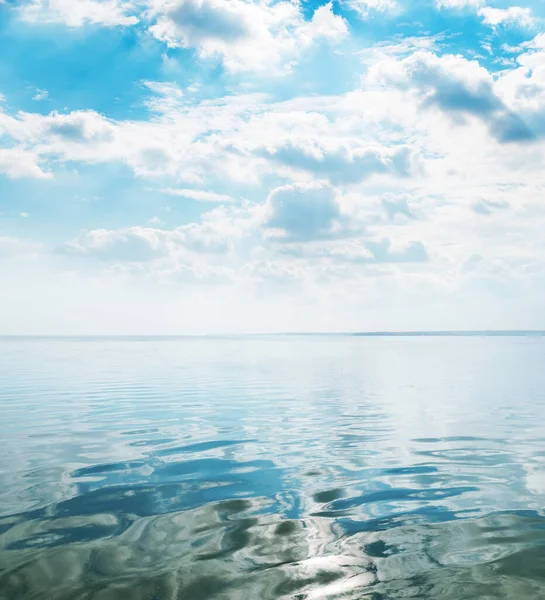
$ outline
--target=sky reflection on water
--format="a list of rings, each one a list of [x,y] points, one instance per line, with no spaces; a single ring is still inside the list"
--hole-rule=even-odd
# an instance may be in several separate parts
[[[0,340],[0,409],[2,413],[0,480],[0,599],[200,599],[437,598],[543,598],[544,588],[545,528],[544,373],[545,341],[540,338],[279,338],[154,340]]]

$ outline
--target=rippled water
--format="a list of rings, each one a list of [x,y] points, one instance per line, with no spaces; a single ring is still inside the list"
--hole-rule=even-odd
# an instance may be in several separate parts
[[[137,340],[0,340],[0,599],[109,600],[398,599],[544,598],[545,585],[545,338],[420,338],[280,337],[276,338]]]

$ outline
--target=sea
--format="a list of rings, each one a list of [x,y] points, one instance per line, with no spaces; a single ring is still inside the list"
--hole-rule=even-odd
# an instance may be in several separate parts
[[[0,338],[0,600],[395,600],[545,599],[545,336],[539,332],[442,334],[125,338]]]

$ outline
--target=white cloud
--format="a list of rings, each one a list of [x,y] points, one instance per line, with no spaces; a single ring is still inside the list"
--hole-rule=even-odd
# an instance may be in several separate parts
[[[136,226],[117,230],[100,229],[83,232],[75,239],[62,246],[59,250],[63,253],[75,256],[84,256],[109,261],[145,262],[167,257],[171,257],[189,252],[221,254],[229,251],[231,241],[210,223],[195,224],[191,223],[172,230],[167,230]]]
[[[311,20],[301,24],[298,32],[300,36],[300,42],[303,46],[311,44],[320,39],[327,40],[331,42],[338,42],[349,34],[347,22],[343,17],[334,14],[332,7],[333,3],[329,2],[320,6],[315,10]]]
[[[138,24],[138,18],[131,14],[134,7],[132,3],[121,0],[31,0],[20,7],[21,17],[26,21],[33,23],[60,23],[72,27],[80,27],[87,23],[109,27],[118,26],[128,26]]]
[[[44,100],[48,98],[48,90],[36,89],[36,92],[32,99],[36,101],[40,101]]]
[[[104,229],[94,230],[82,233],[74,240],[68,243],[62,248],[63,252],[76,256],[96,257],[105,260],[140,261],[152,260],[169,254],[170,236],[157,229],[138,227],[133,227],[120,230],[108,230]],[[172,242],[175,247],[179,245],[181,239],[175,238]]]
[[[474,8],[482,6],[486,0],[436,0],[436,6],[439,8],[447,8],[458,9],[468,7],[472,7]]]
[[[400,216],[403,218],[408,219],[414,218],[414,215],[409,204],[408,198],[405,196],[397,197],[390,194],[386,194],[382,197],[381,202],[382,206],[391,220],[394,220]]]
[[[336,42],[347,34],[347,25],[343,18],[333,14],[331,3],[318,7],[310,21],[305,21],[298,3],[285,0],[273,3],[262,0],[151,0],[150,15],[154,22],[149,29],[155,37],[172,47],[195,48],[202,57],[220,57],[228,71],[268,70],[282,69],[298,57],[299,52],[319,39],[325,39]]]
[[[476,61],[470,61],[461,56],[445,55],[441,57],[429,52],[417,52],[402,60],[386,59],[373,66],[369,74],[369,80],[383,86],[392,85],[404,90],[411,89],[417,90],[421,108],[438,109],[458,121],[468,118],[480,119],[487,127],[491,135],[501,143],[526,142],[535,140],[535,134],[522,117],[511,110],[495,91],[495,81],[491,74]]]
[[[140,105],[135,118],[112,118],[91,110],[38,114],[0,108],[0,171],[12,177],[46,177],[59,172],[59,186],[77,180],[79,165],[93,165],[92,174],[101,177],[100,165],[119,165],[145,180],[143,187],[181,197],[172,213],[160,212],[166,197],[157,193],[157,207],[146,207],[146,216],[163,215],[169,228],[153,217],[146,226],[97,229],[79,234],[49,260],[79,274],[76,280],[130,282],[155,292],[158,281],[185,296],[188,287],[223,282],[222,294],[202,293],[192,306],[206,328],[202,299],[217,296],[217,314],[223,310],[224,292],[229,285],[241,315],[228,326],[236,330],[247,324],[248,297],[273,293],[286,300],[286,314],[290,313],[290,299],[303,297],[301,313],[311,329],[327,313],[366,315],[407,326],[407,305],[426,322],[434,301],[445,303],[444,317],[462,320],[464,302],[487,308],[492,288],[498,315],[505,307],[501,299],[517,290],[534,290],[526,297],[543,298],[545,287],[545,245],[542,240],[545,138],[545,35],[518,46],[512,64],[490,72],[481,62],[443,53],[440,38],[401,38],[359,53],[365,74],[351,90],[341,94],[307,95],[280,102],[263,94],[238,94],[234,85],[225,97],[204,100],[169,82],[145,81],[145,117]],[[279,71],[318,37],[330,37],[330,25],[341,25],[336,32],[341,36],[345,26],[326,5],[306,23],[297,4],[258,2],[257,32],[244,29],[227,45],[225,25],[184,21],[181,26],[200,55],[210,51],[232,69],[258,68],[264,59],[263,40],[269,39],[273,64]],[[174,227],[174,219],[187,219],[183,198],[216,204],[195,223]],[[14,257],[19,251],[18,242],[0,240],[0,253]],[[322,299],[328,310],[311,314],[304,302]],[[266,17],[280,4],[285,12],[273,27]],[[221,7],[225,12],[248,8],[242,0]],[[203,205],[190,205],[190,214],[201,212]],[[172,314],[181,313],[177,296]],[[271,321],[255,318],[266,329]],[[202,92],[207,98],[210,91],[203,82]],[[396,309],[402,317],[389,321]],[[47,280],[42,289],[56,288]],[[475,16],[482,4],[474,2]],[[58,322],[66,328],[63,314]]]
[[[344,0],[344,3],[350,8],[354,10],[363,17],[367,17],[371,11],[386,12],[395,9],[397,6],[397,0]]]
[[[527,7],[514,6],[510,6],[506,8],[499,8],[488,6],[484,0],[436,0],[436,5],[438,8],[457,9],[469,8],[476,10],[478,15],[482,18],[484,23],[494,28],[503,25],[517,25],[521,27],[531,27],[535,25],[536,21],[531,9]]]
[[[536,22],[531,9],[517,6],[511,6],[505,9],[503,9],[486,6],[479,9],[478,13],[483,19],[484,23],[493,27],[497,27],[501,25],[518,25],[522,27],[532,27]]]
[[[166,194],[183,197],[197,201],[204,202],[229,203],[234,201],[234,199],[227,195],[203,190],[175,188],[165,188],[160,191]]]
[[[278,103],[262,95],[231,96],[198,102],[188,101],[175,86],[147,86],[153,90],[149,120],[113,120],[90,110],[45,115],[0,111],[1,139],[31,154],[39,168],[53,169],[58,163],[122,163],[139,176],[154,180],[153,187],[201,201],[227,203],[226,188],[236,197],[261,198],[258,204],[225,204],[206,214],[202,222],[167,230],[151,227],[96,230],[82,234],[64,248],[64,253],[101,259],[102,263],[88,261],[88,269],[111,268],[129,278],[181,282],[234,281],[251,289],[280,281],[304,282],[305,289],[327,294],[330,289],[398,293],[420,286],[414,293],[459,290],[487,277],[506,289],[514,277],[537,277],[540,266],[531,258],[542,255],[540,201],[545,184],[542,141],[536,124],[545,104],[545,78],[539,38],[521,47],[516,66],[493,75],[477,62],[457,56],[420,52],[379,57],[358,88],[338,96],[309,96]],[[505,136],[511,115],[522,119],[535,135],[535,140]],[[470,257],[478,255],[489,265],[491,247],[498,260],[490,267],[479,266],[469,272]],[[423,169],[413,169],[413,157],[422,157]]]
[[[257,184],[265,176],[273,174],[289,180],[316,177],[346,184],[361,182],[375,175],[401,177],[407,177],[418,169],[418,153],[415,149],[386,140],[380,144],[377,128],[365,125],[359,106],[348,107],[355,121],[345,118],[344,97],[327,99],[330,106],[320,107],[322,99],[307,98],[301,106],[271,102],[258,95],[229,96],[213,101],[204,101],[199,104],[181,101],[176,93],[149,100],[154,119],[135,121],[123,120],[115,121],[93,111],[75,111],[64,114],[54,112],[47,115],[20,112],[14,115],[0,111],[0,133],[17,147],[32,150],[41,163],[61,162],[100,164],[120,162],[127,165],[141,178],[169,178],[192,185],[218,187],[227,180],[246,184]],[[203,201],[229,201],[227,194],[184,187],[167,186],[176,193]],[[328,117],[326,111],[335,111]]]
[[[50,178],[51,174],[42,170],[38,162],[38,157],[33,152],[27,151],[21,148],[0,148],[0,174],[5,174],[11,178],[22,178],[27,177],[32,178],[43,179]]]
[[[256,148],[256,153],[284,166],[290,170],[301,171],[307,171],[319,178],[327,178],[336,184],[345,183],[355,183],[368,178],[374,174],[388,174],[400,177],[407,176],[415,171],[417,158],[411,148],[403,145],[399,148],[388,149],[371,145],[363,146],[355,139],[345,138],[325,140],[309,136],[305,139],[299,140],[290,139],[278,140],[277,145],[269,145],[264,148]]]
[[[308,281],[309,275],[308,271],[304,266],[293,261],[264,259],[250,262],[244,266],[243,273],[247,278],[261,286],[265,286],[265,291],[270,292],[275,286],[280,286],[284,289],[288,286],[296,286],[304,284]]]
[[[427,263],[429,259],[428,251],[422,242],[413,240],[401,243],[395,243],[391,238],[382,238],[380,239],[368,239],[364,241],[352,240],[313,243],[304,246],[298,245],[284,246],[281,251],[286,255],[298,258],[321,259],[328,262],[341,263],[350,263],[363,266],[372,265],[405,264],[412,264]]]
[[[281,239],[288,240],[305,241],[330,237],[341,228],[340,220],[341,212],[337,190],[326,184],[312,183],[310,184],[298,184],[282,186],[272,190],[266,201],[264,226],[273,232],[277,232]]]

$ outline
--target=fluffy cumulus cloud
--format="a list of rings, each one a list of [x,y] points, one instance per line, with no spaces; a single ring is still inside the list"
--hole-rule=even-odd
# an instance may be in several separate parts
[[[363,180],[374,174],[389,174],[399,177],[408,176],[411,172],[417,159],[409,147],[405,146],[389,149],[373,146],[361,146],[357,140],[343,139],[330,141],[310,138],[305,140],[288,139],[273,147],[269,146],[259,150],[259,154],[290,169],[309,172],[315,177],[328,179],[335,183],[355,183]]]
[[[430,52],[420,51],[400,61],[389,60],[376,64],[371,71],[370,79],[384,86],[395,86],[401,89],[415,91],[423,108],[436,108],[458,120],[464,117],[473,117],[482,121],[488,126],[491,135],[501,142],[526,142],[534,140],[536,134],[525,121],[524,115],[518,114],[508,107],[495,90],[495,81],[491,74],[476,61],[469,60],[459,55],[447,55],[440,57]]]
[[[340,224],[341,212],[336,190],[327,184],[295,184],[280,187],[273,190],[268,196],[265,209],[266,215],[264,223],[265,227],[279,233],[280,237],[287,240],[301,240],[306,241],[323,237],[330,237],[340,230]]]
[[[505,9],[490,7],[491,6],[486,6],[479,9],[479,14],[483,19],[484,23],[493,27],[497,27],[501,25],[517,25],[525,27],[531,27],[536,23],[531,9],[529,8],[517,6],[511,6]]]
[[[411,241],[403,243],[395,242],[389,238],[378,239],[338,241],[312,244],[304,246],[298,245],[289,245],[282,248],[282,254],[297,258],[318,259],[324,262],[339,264],[340,263],[364,266],[369,265],[407,264],[414,263],[426,263],[429,259],[428,251],[422,241]]]
[[[420,156],[417,148],[386,139],[382,143],[365,135],[361,118],[356,123],[363,132],[357,136],[339,106],[331,116],[272,102],[255,95],[230,96],[196,106],[169,92],[162,93],[150,100],[150,108],[154,114],[154,120],[114,121],[94,111],[53,112],[48,115],[20,112],[14,115],[0,111],[0,130],[11,143],[10,152],[31,152],[37,167],[27,175],[44,176],[49,163],[121,163],[127,165],[141,178],[171,177],[174,181],[202,185],[214,172],[218,181],[257,181],[272,174],[296,181],[304,177],[328,180],[336,184],[355,184],[374,177],[404,179],[420,170]],[[230,202],[230,196],[220,191],[170,186],[165,188],[166,193],[201,201]]]
[[[386,213],[391,220],[395,220],[396,218],[401,217],[408,219],[414,218],[413,212],[410,206],[409,200],[404,196],[398,197],[385,194],[381,201],[381,203]]]
[[[336,42],[347,34],[347,24],[343,18],[333,13],[331,3],[318,7],[309,21],[304,19],[299,3],[286,0],[278,2],[239,0],[152,0],[150,10],[154,22],[150,28],[151,34],[171,47],[195,48],[202,57],[221,57],[226,68],[233,71],[273,69],[288,64],[290,60],[296,59],[299,51],[320,39]]]
[[[24,178],[28,177],[42,179],[51,177],[51,174],[43,170],[38,163],[38,157],[33,153],[25,150],[19,147],[13,148],[0,148],[0,172],[11,178]]]
[[[60,23],[72,27],[81,27],[87,23],[109,27],[135,25],[139,20],[134,14],[134,5],[130,2],[119,0],[32,0],[22,3],[20,9],[21,18],[32,23]]]
[[[539,34],[536,38],[525,44],[516,60],[516,65],[503,73],[496,83],[496,88],[501,96],[516,113],[522,116],[536,136],[541,138],[545,136],[545,34]]]
[[[166,230],[136,226],[118,230],[112,230],[100,229],[83,232],[75,239],[67,243],[60,248],[61,252],[76,256],[83,256],[111,261],[127,261],[131,262],[150,261],[179,254],[185,251],[204,253],[217,253],[222,254],[229,251],[231,241],[209,224],[198,225],[193,223],[173,230]]]
[[[530,7],[512,6],[505,8],[500,8],[491,6],[484,0],[436,0],[436,4],[439,9],[470,9],[475,11],[478,16],[482,18],[483,23],[494,28],[501,26],[533,27],[536,23],[536,19]]]
[[[291,67],[302,51],[321,40],[336,43],[348,35],[348,25],[343,17],[334,13],[331,2],[317,6],[310,19],[306,19],[300,3],[289,0],[272,1],[268,0],[142,0],[134,2],[123,0],[28,0],[18,8],[21,18],[28,23],[58,23],[74,28],[89,24],[109,27],[143,25],[148,33],[171,48],[193,48],[201,58],[220,59],[229,71],[276,70],[280,73]],[[382,5],[378,0],[367,0],[378,8]]]

